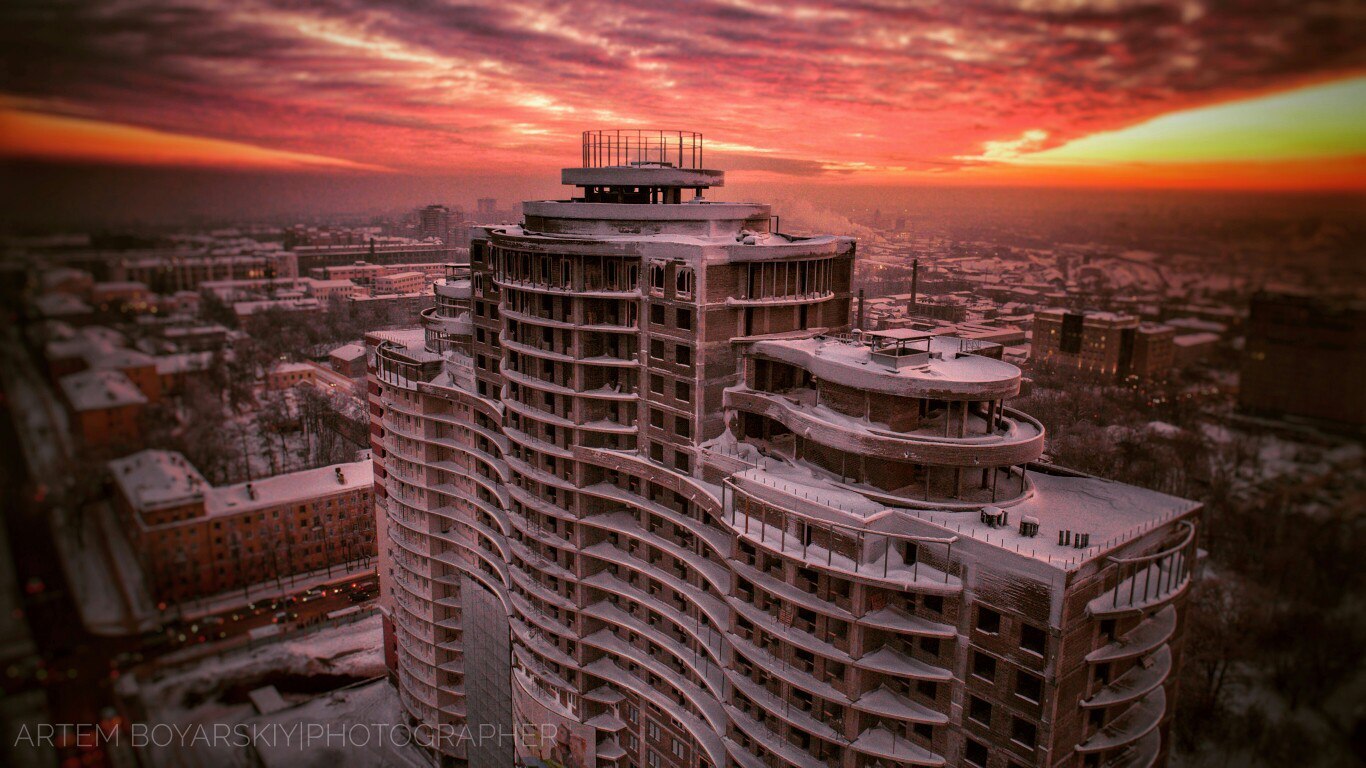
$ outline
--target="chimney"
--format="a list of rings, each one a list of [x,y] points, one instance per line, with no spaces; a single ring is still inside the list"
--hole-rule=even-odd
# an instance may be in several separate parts
[[[911,291],[910,309],[913,314],[917,304],[918,284],[918,276],[919,262],[918,258],[913,260],[913,265]]]
[[[856,328],[860,330],[864,329],[865,312],[864,311],[864,289],[859,289],[858,296],[857,317]]]

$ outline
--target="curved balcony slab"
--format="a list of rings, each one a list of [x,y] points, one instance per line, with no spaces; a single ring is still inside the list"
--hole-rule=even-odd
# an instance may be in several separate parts
[[[1162,739],[1159,731],[1154,730],[1131,745],[1122,752],[1104,763],[1101,768],[1151,768],[1155,765],[1161,749]]]
[[[1170,647],[1164,645],[1149,657],[1140,660],[1128,671],[1104,687],[1089,699],[1081,702],[1081,706],[1088,709],[1112,706],[1129,702],[1145,695],[1166,681],[1172,669],[1172,655]]]
[[[1021,370],[1012,364],[991,358],[960,352],[961,339],[935,336],[929,339],[929,353],[922,364],[893,368],[873,361],[870,347],[860,343],[828,338],[756,341],[749,351],[753,355],[800,367],[823,380],[876,393],[925,399],[978,401],[1008,399],[1020,393]]]
[[[1003,435],[981,435],[962,439],[913,433],[900,433],[872,428],[869,423],[818,404],[805,404],[779,394],[743,389],[727,389],[724,395],[724,407],[771,418],[804,438],[847,453],[918,464],[972,468],[1017,465],[1037,460],[1043,451],[1044,431],[1041,425],[1026,417],[1007,420],[1010,427]]]
[[[899,765],[920,766],[944,766],[946,762],[944,758],[912,742],[903,736],[898,736],[884,728],[878,727],[863,731],[850,747],[855,751],[893,760]]]
[[[1166,710],[1166,696],[1164,688],[1159,687],[1137,701],[1117,717],[1087,739],[1076,746],[1077,752],[1084,754],[1107,751],[1133,743],[1155,731],[1159,725]]]
[[[1086,657],[1087,663],[1096,664],[1132,658],[1149,653],[1167,642],[1175,632],[1177,621],[1177,613],[1175,607],[1169,605],[1143,620],[1134,628],[1118,639],[1089,653]]]

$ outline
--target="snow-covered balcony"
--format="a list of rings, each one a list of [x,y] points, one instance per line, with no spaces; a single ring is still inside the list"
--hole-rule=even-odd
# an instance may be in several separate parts
[[[1178,616],[1174,606],[1168,605],[1152,615],[1145,618],[1135,627],[1117,639],[1089,653],[1085,658],[1088,663],[1097,664],[1133,658],[1152,652],[1167,642],[1175,632]]]
[[[1087,609],[1091,616],[1105,617],[1143,611],[1170,601],[1183,593],[1190,584],[1197,555],[1194,526],[1186,521],[1179,521],[1179,541],[1152,554],[1127,558],[1110,558],[1118,567],[1118,579],[1115,586],[1089,603]]]
[[[1156,731],[1166,711],[1166,694],[1164,688],[1159,687],[1131,705],[1118,716],[1082,742],[1077,745],[1076,750],[1083,754],[1104,752],[1128,745]]]
[[[1127,703],[1147,694],[1165,682],[1172,671],[1172,655],[1170,647],[1163,645],[1154,653],[1139,660],[1125,673],[1100,689],[1096,694],[1081,702],[1081,707],[1089,709],[1107,707]]]
[[[899,735],[883,727],[875,727],[862,732],[851,746],[855,751],[894,761],[897,765],[918,766],[945,766],[945,758],[915,743],[903,735]]]
[[[928,548],[935,562],[947,562],[948,548],[957,537],[913,536],[860,525],[859,520],[879,516],[887,509],[859,494],[835,488],[821,488],[790,483],[770,471],[754,470],[726,479],[725,484],[732,496],[725,520],[740,538],[765,550],[800,561],[809,566],[866,581],[895,585],[901,588],[949,594],[960,591],[961,579],[929,563],[920,550]],[[848,523],[833,520],[846,519]]]

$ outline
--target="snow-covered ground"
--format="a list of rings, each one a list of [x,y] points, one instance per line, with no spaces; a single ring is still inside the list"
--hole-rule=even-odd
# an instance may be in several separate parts
[[[147,733],[179,734],[162,743],[142,745],[141,755],[147,765],[159,768],[202,766],[327,766],[331,768],[388,765],[425,765],[418,752],[395,743],[403,740],[379,738],[379,731],[404,722],[395,691],[385,679],[380,616],[374,614],[353,623],[262,641],[257,645],[155,673],[147,680],[126,679],[119,684],[120,695],[140,702],[145,709],[145,718],[134,718],[134,725]],[[247,697],[246,692],[270,685],[276,686],[289,706],[268,714],[259,714]],[[251,741],[212,739],[216,728],[255,727]],[[320,693],[297,690],[331,674],[342,687]],[[331,727],[334,738],[305,740],[311,726]],[[354,725],[362,730],[349,730],[350,740],[334,735]],[[370,731],[370,739],[363,739],[361,731]],[[202,732],[210,738],[194,738]]]

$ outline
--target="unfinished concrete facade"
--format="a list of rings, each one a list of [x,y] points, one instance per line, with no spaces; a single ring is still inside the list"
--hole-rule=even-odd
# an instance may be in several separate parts
[[[1180,633],[1180,612],[1194,557],[1193,503],[1041,466],[1044,427],[1004,403],[1020,389],[1020,371],[999,358],[1000,347],[906,331],[864,334],[849,327],[855,243],[843,237],[795,237],[773,232],[765,204],[708,202],[702,195],[724,177],[702,167],[701,137],[687,132],[586,132],[582,167],[563,171],[577,198],[524,203],[524,224],[477,230],[471,249],[469,352],[427,350],[420,340],[376,339],[371,391],[386,619],[402,703],[415,721],[458,726],[554,723],[557,736],[516,746],[517,758],[583,766],[1147,766],[1162,761]],[[437,749],[451,764],[508,765],[484,744],[453,743]]]

